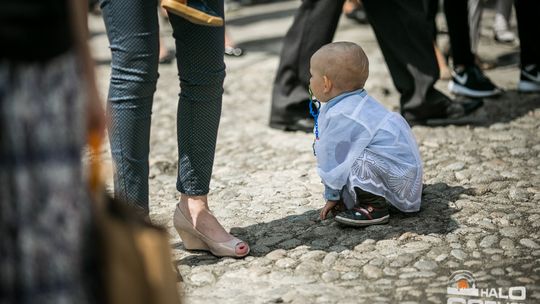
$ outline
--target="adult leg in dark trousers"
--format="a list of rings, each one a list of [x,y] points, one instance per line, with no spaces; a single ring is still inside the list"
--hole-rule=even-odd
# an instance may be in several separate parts
[[[459,66],[471,66],[475,65],[475,59],[471,49],[470,35],[469,34],[470,30],[468,16],[468,9],[467,4],[468,0],[444,0],[444,6],[445,14],[447,22],[453,63],[454,67]]]
[[[322,46],[332,41],[341,13],[344,0],[304,0],[297,12],[292,25],[285,36],[280,58],[280,62],[274,83],[270,123],[270,127],[286,130],[295,130],[312,131],[313,123],[305,119],[310,118],[309,111],[309,100],[308,89],[310,76],[309,69],[309,62],[312,55]]]
[[[454,70],[451,81],[449,83],[449,89],[452,93],[472,97],[488,97],[500,94],[501,90],[487,78],[475,62],[475,56],[471,50],[471,46],[468,13],[468,0],[445,0],[444,3],[445,14],[447,22]]]
[[[423,123],[432,118],[458,118],[471,112],[482,105],[481,101],[475,100],[459,103],[453,102],[445,95],[433,87],[439,76],[439,71],[433,47],[432,26],[426,16],[426,8],[423,0],[364,0],[363,3],[367,14],[388,67],[395,86],[401,94],[400,102],[402,115],[411,123]]]
[[[521,62],[521,70],[520,81],[517,89],[522,92],[540,92],[540,27],[538,26],[538,22],[540,15],[540,1],[534,0],[521,0],[519,1],[515,1],[516,14],[518,26],[518,32],[520,40],[521,50],[520,56]]]

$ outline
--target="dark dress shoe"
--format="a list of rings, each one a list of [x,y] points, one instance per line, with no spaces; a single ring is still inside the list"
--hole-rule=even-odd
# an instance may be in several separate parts
[[[473,112],[484,104],[482,99],[467,99],[467,100],[451,102],[447,107],[446,111],[448,116],[447,118],[459,118],[467,115]]]
[[[272,128],[281,130],[286,131],[301,131],[307,133],[312,133],[314,128],[314,120],[309,118],[301,118],[296,120],[285,123],[270,122],[270,127]]]
[[[484,104],[482,99],[465,99],[467,100],[448,102],[445,106],[445,114],[433,117],[422,117],[416,116],[405,110],[402,114],[405,119],[406,119],[410,126],[418,125],[433,126],[458,125],[464,125],[478,123],[478,119],[467,116],[472,113]]]

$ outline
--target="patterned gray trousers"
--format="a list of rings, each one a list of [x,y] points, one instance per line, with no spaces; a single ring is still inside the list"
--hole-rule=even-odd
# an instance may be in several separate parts
[[[108,98],[111,121],[109,132],[112,155],[115,167],[114,185],[116,197],[126,201],[148,212],[148,165],[150,126],[153,99],[158,75],[159,31],[156,0],[102,0],[101,6],[112,53],[112,71]],[[180,82],[180,90],[177,117],[178,151],[178,165],[177,190],[188,195],[204,195],[208,193],[214,157],[218,126],[220,121],[225,66],[223,57],[224,51],[224,27],[207,27],[193,24],[172,14],[168,14],[176,45],[176,56]],[[207,0],[209,6],[223,17],[223,0]]]

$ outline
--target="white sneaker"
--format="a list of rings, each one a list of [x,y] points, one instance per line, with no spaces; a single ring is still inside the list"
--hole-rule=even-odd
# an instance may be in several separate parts
[[[514,41],[515,39],[515,35],[512,31],[506,30],[502,30],[498,31],[495,31],[494,34],[494,39],[499,42],[506,43],[510,43]]]
[[[497,13],[495,17],[493,28],[494,32],[494,39],[499,42],[506,43],[510,43],[514,41],[516,37],[514,33],[509,29],[509,25],[507,20],[506,20],[502,14],[498,13]]]

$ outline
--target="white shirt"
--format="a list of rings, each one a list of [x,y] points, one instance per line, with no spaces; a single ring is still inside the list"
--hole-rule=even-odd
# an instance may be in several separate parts
[[[412,212],[420,210],[422,187],[422,165],[416,141],[408,124],[399,114],[389,111],[367,94],[365,90],[361,89],[356,91],[344,93],[332,99],[321,107],[318,118],[319,138],[315,143],[315,151],[318,163],[318,173],[326,186],[332,189],[339,190],[344,189],[342,195],[345,204],[350,208],[356,203],[355,187],[383,197],[401,211]]]

